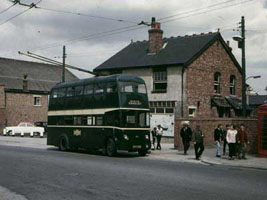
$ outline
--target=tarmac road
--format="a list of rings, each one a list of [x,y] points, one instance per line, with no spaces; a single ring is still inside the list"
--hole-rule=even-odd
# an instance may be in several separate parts
[[[121,154],[117,157],[113,158],[90,154],[85,152],[61,152],[54,148],[45,149],[13,146],[0,146],[0,185],[25,199],[36,200],[50,200],[73,199],[77,200],[90,199],[96,200],[101,199],[114,199],[118,200],[141,199],[180,199],[213,199],[247,199],[260,200],[267,199],[266,187],[267,183],[267,170],[242,169],[224,166],[183,163],[171,161],[147,159],[147,157],[139,157],[135,154]]]

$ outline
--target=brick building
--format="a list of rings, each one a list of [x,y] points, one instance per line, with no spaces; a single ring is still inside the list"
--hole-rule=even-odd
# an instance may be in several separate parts
[[[151,122],[152,126],[160,123],[173,133],[166,134],[173,137],[175,118],[234,118],[241,115],[241,89],[242,81],[241,68],[231,51],[232,50],[224,40],[219,32],[203,34],[205,33],[166,38],[163,38],[163,33],[158,22],[153,18],[148,41],[142,41],[132,42],[122,50],[97,67],[94,71],[102,75],[118,73],[126,73],[138,75],[145,80],[147,87],[152,117]]]
[[[17,60],[12,59],[0,58],[0,131],[1,133],[4,126],[14,126],[23,121],[35,122],[36,121],[47,121],[48,99],[50,88],[61,81],[62,67],[40,63]],[[67,81],[77,80],[78,78],[66,69],[65,75]]]

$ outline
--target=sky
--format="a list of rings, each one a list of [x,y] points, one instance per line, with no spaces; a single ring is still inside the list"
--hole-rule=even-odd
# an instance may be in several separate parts
[[[38,61],[18,54],[18,51],[25,52],[29,51],[61,62],[63,45],[66,45],[66,63],[75,66],[89,70],[92,70],[126,46],[132,41],[139,41],[148,40],[148,26],[138,25],[141,21],[150,22],[152,17],[156,17],[157,21],[161,23],[161,27],[164,32],[163,37],[180,36],[210,32],[220,30],[224,39],[229,41],[236,59],[241,63],[241,50],[237,48],[237,43],[231,38],[235,35],[240,35],[239,29],[241,16],[245,16],[246,36],[246,65],[247,77],[261,75],[258,79],[248,78],[247,83],[259,94],[266,94],[267,80],[267,0],[162,0],[58,0],[23,0],[19,1],[25,4],[38,3],[36,8],[31,8],[18,4],[14,5],[8,0],[0,0],[0,57],[16,59]],[[79,78],[86,78],[92,76],[85,73],[73,71]]]

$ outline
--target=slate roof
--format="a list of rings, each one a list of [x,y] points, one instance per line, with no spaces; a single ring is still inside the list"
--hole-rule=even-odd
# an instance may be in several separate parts
[[[24,74],[27,74],[28,86],[28,90],[41,91],[45,92],[49,91],[52,87],[61,81],[62,68],[59,66],[52,65],[41,63],[24,61],[4,58],[0,58],[0,85],[5,85],[5,88],[10,89],[15,89],[22,90],[22,83]],[[74,81],[79,79],[73,74],[67,70],[65,72],[65,81]]]
[[[187,66],[191,63],[212,44],[219,39],[227,51],[229,55],[240,70],[240,66],[236,60],[231,52],[229,47],[225,43],[219,31],[214,33],[202,34],[198,35],[186,36],[180,37],[182,36],[167,38],[163,39],[164,43],[167,43],[166,47],[162,49],[158,53],[154,54],[149,54],[148,49],[149,41],[135,42],[130,44],[116,54],[94,69],[95,72],[106,70],[110,70],[130,68],[144,67],[149,66],[149,67],[167,65],[182,65]]]
[[[264,104],[266,104],[267,102],[267,95],[256,95],[254,96],[249,96],[249,105],[250,105],[254,106],[252,105],[258,106]]]

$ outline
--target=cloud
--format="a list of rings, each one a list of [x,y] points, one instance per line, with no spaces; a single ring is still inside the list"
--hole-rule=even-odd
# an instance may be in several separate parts
[[[140,0],[136,1],[130,0],[81,0],[77,1],[69,0],[60,1],[48,0],[44,0],[38,5],[42,8],[45,8],[109,18],[115,20],[107,20],[91,17],[84,17],[76,15],[67,14],[41,9],[34,8],[0,27],[1,34],[0,39],[1,44],[0,49],[0,56],[21,59],[29,59],[26,57],[22,57],[17,54],[18,50],[30,50],[36,53],[52,58],[61,56],[62,52],[62,46],[66,44],[67,52],[67,62],[73,65],[83,67],[91,70],[95,67],[100,64],[130,43],[131,40],[148,40],[148,27],[144,27],[140,29],[114,34],[115,32],[100,34],[105,32],[129,26],[135,25],[143,20],[147,22],[151,22],[151,17],[156,17],[156,19],[164,18],[168,16],[177,15],[175,18],[169,18],[161,21],[164,32],[164,37],[183,35],[195,33],[214,31],[219,28],[225,40],[230,40],[233,48],[233,52],[236,56],[237,60],[240,60],[240,49],[237,48],[237,44],[231,39],[234,34],[240,34],[232,31],[238,27],[241,16],[245,16],[247,32],[246,45],[247,71],[248,75],[255,73],[262,75],[262,79],[250,81],[256,91],[266,92],[262,89],[267,76],[265,66],[267,66],[267,39],[266,16],[267,0],[261,0],[240,4],[236,6],[215,10],[228,4],[211,7],[212,5],[223,3],[219,0],[193,0],[189,1],[183,0]],[[16,5],[6,12],[0,15],[0,23],[28,8]],[[11,5],[10,1],[1,1],[0,7],[0,11]],[[38,0],[21,0],[21,2],[26,3],[38,2]],[[208,9],[214,11],[205,13],[201,9],[210,6]],[[196,11],[182,15],[177,14],[186,12],[195,10]],[[84,40],[79,41],[72,41],[78,38],[84,38]],[[119,23],[116,19],[126,20]],[[176,19],[173,21],[165,22],[170,19]],[[198,15],[197,12],[203,12]]]

